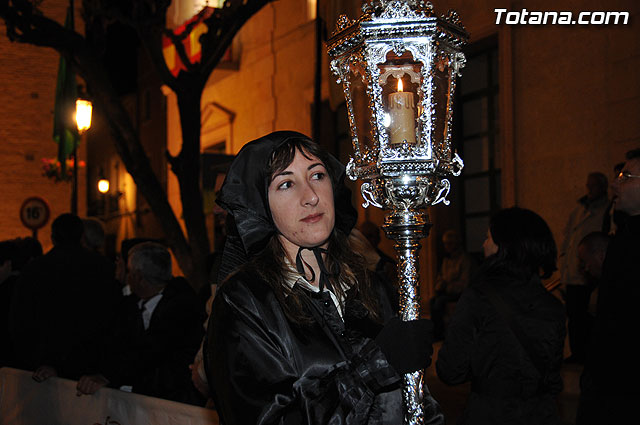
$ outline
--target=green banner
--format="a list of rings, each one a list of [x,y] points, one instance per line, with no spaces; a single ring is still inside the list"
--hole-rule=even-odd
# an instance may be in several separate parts
[[[77,88],[76,75],[72,65],[61,55],[59,63],[55,101],[53,139],[58,145],[58,159],[61,169],[61,174],[66,173],[66,162],[77,146],[80,140],[75,119],[75,104],[77,97]],[[73,30],[74,26],[72,9],[68,8],[65,24],[65,28]]]

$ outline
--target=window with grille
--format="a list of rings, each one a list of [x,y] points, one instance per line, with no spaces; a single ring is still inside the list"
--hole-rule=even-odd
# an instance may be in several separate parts
[[[499,125],[498,95],[499,91],[497,38],[492,38],[470,45],[465,51],[467,63],[462,72],[457,91],[457,104],[454,122],[457,148],[460,152],[465,164],[464,170],[460,180],[461,185],[462,225],[467,252],[476,253],[481,251],[481,247],[485,238],[491,214],[500,208],[500,153],[498,141]]]

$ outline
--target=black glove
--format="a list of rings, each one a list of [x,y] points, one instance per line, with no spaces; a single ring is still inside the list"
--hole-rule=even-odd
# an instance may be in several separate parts
[[[426,319],[422,319],[409,321],[403,321],[398,318],[392,318],[382,329],[375,340],[389,363],[399,374],[403,374],[416,371],[428,367],[431,363],[433,335],[433,325],[431,321]]]

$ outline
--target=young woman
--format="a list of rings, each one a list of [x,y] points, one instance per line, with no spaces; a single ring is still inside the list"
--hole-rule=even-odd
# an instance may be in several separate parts
[[[367,273],[363,258],[351,250],[347,238],[357,218],[350,202],[350,194],[343,184],[344,167],[304,135],[293,132],[276,132],[245,145],[234,160],[217,201],[232,215],[237,234],[228,236],[225,251],[234,254],[226,257],[239,264],[231,268],[228,260],[222,267],[233,270],[219,290],[212,309],[207,350],[209,379],[218,411],[224,424],[396,424],[402,422],[401,374],[428,366],[431,354],[430,321],[402,322],[393,318],[394,310],[381,283]],[[443,423],[437,404],[428,397],[427,423]]]
[[[471,380],[471,393],[459,424],[561,424],[554,397],[563,389],[560,371],[565,333],[565,317],[562,303],[542,287],[540,277],[549,277],[556,268],[556,247],[550,229],[541,217],[531,211],[518,208],[501,210],[492,218],[483,248],[486,259],[478,275],[459,300],[438,356],[436,367],[439,378],[447,384],[459,384]]]

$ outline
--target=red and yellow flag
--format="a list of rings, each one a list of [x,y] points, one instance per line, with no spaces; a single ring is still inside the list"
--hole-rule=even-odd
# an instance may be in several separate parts
[[[208,31],[208,27],[203,21],[212,15],[215,8],[206,6],[199,13],[180,26],[173,30],[173,35],[180,37],[189,27],[190,31],[182,40],[183,45],[190,63],[195,63],[201,61],[202,50],[199,40],[200,36]],[[170,37],[163,35],[163,53],[166,64],[174,77],[178,75],[181,70],[186,70],[187,68],[176,51],[176,48]]]

